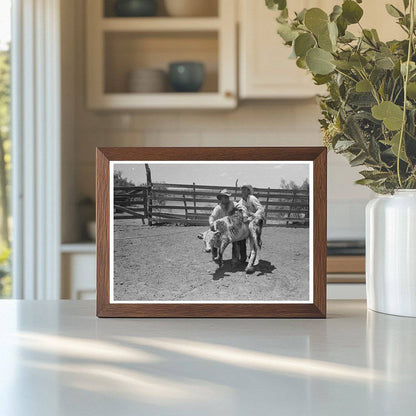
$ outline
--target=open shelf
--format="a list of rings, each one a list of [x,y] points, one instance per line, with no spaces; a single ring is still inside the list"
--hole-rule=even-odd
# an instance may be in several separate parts
[[[199,1],[203,1],[203,7],[205,7],[203,14],[203,16],[195,16],[198,17],[218,17],[219,6],[218,6],[219,0],[197,0]],[[101,13],[102,17],[107,18],[115,17],[115,6],[116,0],[103,0],[102,4],[103,5]],[[156,17],[146,17],[146,19],[152,19],[163,16],[164,17],[168,17],[175,20],[175,16],[169,16],[168,9],[165,4],[165,0],[158,0],[158,8]],[[128,17],[123,17],[123,19],[132,19],[134,18]],[[193,19],[193,16],[185,19]],[[102,0],[94,0],[98,2]],[[228,0],[226,1],[232,1]]]
[[[236,30],[229,30],[232,26],[236,27],[235,5],[232,0],[215,0],[218,10],[217,16],[180,18],[176,17],[166,17],[163,12],[156,17],[142,17],[136,18],[114,17],[112,0],[105,1],[87,0],[87,106],[92,109],[198,109],[235,108],[237,104],[236,43]],[[168,75],[169,63],[187,61],[200,62],[204,64],[206,76],[201,90],[194,93],[176,93],[168,84],[157,93],[143,93],[129,92],[128,84],[129,74],[133,71],[144,68],[162,70]]]
[[[171,93],[143,94],[126,93],[122,94],[105,94],[100,98],[99,108],[108,109],[114,108],[121,109],[200,109],[220,109],[218,108],[230,109],[235,107],[233,97],[221,96],[216,93]]]
[[[167,78],[169,64],[176,61],[195,61],[204,63],[206,75],[205,80],[200,92],[191,93],[190,96],[195,95],[218,92],[218,41],[216,33],[203,33],[197,32],[187,33],[177,32],[147,33],[125,32],[119,33],[112,32],[105,34],[104,46],[105,72],[104,90],[106,94],[123,93],[132,94],[128,89],[128,78],[131,71],[140,68],[148,68],[164,70]],[[167,83],[166,90],[158,94],[174,93],[173,89]]]
[[[214,17],[196,18],[176,18],[166,17],[144,18],[123,18],[116,17],[112,18],[106,18],[101,20],[100,25],[103,31],[115,31],[122,32],[126,31],[149,32],[184,31],[182,32],[193,31],[215,31],[219,30],[221,22],[219,18]]]

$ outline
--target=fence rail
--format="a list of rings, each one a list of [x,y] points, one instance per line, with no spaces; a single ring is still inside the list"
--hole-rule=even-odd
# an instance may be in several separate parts
[[[189,184],[148,183],[147,186],[132,187],[126,186],[114,187],[114,219],[138,218],[150,225],[157,223],[178,223],[190,225],[207,225],[210,212],[218,202],[215,195],[222,189],[228,189],[232,195],[231,199],[236,200],[239,196],[239,189],[235,186],[216,186]],[[309,191],[267,188],[254,188],[254,193],[265,209],[266,224],[292,222],[305,225],[309,223]]]

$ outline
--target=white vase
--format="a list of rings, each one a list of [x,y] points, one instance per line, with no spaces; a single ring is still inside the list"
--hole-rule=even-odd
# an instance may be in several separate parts
[[[367,304],[369,309],[379,312],[396,315],[416,317],[416,190],[397,190],[394,195],[380,196],[370,201],[366,208],[366,274]]]

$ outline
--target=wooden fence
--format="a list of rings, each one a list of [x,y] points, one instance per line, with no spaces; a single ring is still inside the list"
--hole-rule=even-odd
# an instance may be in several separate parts
[[[207,225],[209,216],[212,210],[218,202],[216,196],[220,190],[226,189],[234,195],[230,199],[239,200],[241,191],[235,186],[214,186],[190,184],[174,184],[160,183],[147,186],[133,187],[114,187],[114,219],[138,218],[150,225],[157,223],[178,223],[190,225]],[[294,223],[307,225],[309,221],[309,190],[296,190],[265,188],[254,188],[254,193],[265,209],[266,224],[286,223]]]

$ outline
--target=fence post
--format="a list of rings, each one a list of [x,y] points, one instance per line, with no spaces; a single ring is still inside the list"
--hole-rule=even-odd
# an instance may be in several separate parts
[[[194,211],[195,221],[197,216],[196,197],[196,189],[195,182],[193,182],[193,199],[194,207]]]
[[[238,189],[238,178],[235,182],[235,186],[234,201],[238,200],[237,199]]]
[[[269,203],[270,191],[270,187],[268,187],[267,194],[266,202],[265,213],[265,219],[267,222],[268,209]]]
[[[148,214],[148,225],[152,227],[152,186],[151,173],[149,165],[146,162],[145,166],[147,182],[147,198],[148,206],[147,210]]]
[[[144,217],[142,220],[142,223],[145,224],[145,218],[148,219],[148,208],[147,203],[148,205],[147,191],[145,187],[143,190],[142,188],[143,199]]]
[[[286,224],[287,225],[289,224],[290,216],[292,212],[292,208],[295,202],[296,195],[296,191],[297,190],[293,189],[293,196],[292,201],[290,205],[289,211]]]
[[[185,211],[185,219],[188,220],[188,213],[186,199],[185,194],[183,194],[183,199]]]

